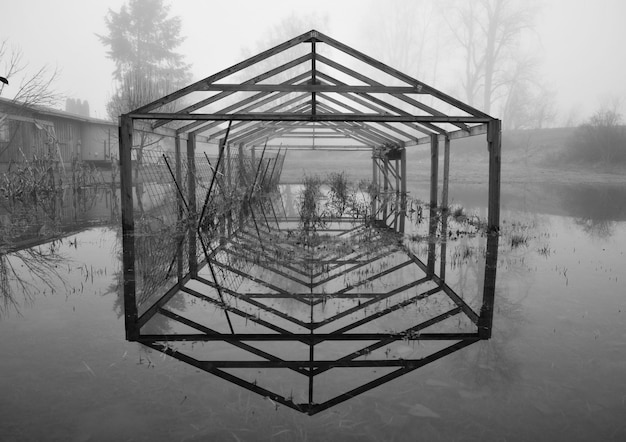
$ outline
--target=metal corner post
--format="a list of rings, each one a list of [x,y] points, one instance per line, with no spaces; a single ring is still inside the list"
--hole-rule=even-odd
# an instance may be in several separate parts
[[[494,119],[488,123],[487,138],[489,153],[489,167],[488,206],[488,226],[490,234],[499,231],[500,215],[500,200],[501,170],[501,120]]]
[[[401,151],[400,168],[400,177],[401,181],[400,192],[400,198],[401,200],[400,205],[401,209],[400,213],[399,232],[403,234],[405,233],[405,224],[407,205],[407,165],[406,148],[403,147]]]
[[[500,225],[500,196],[501,152],[501,120],[494,120],[488,123],[487,139],[489,152],[489,180],[488,221],[488,238],[483,291],[483,299],[478,326],[480,339],[489,339],[492,334],[492,329],[495,299],[497,263]]]
[[[198,269],[197,248],[196,228],[198,224],[197,201],[196,194],[196,166],[195,162],[196,140],[196,134],[190,133],[187,140],[187,158],[188,170],[187,174],[188,182],[188,192],[189,218],[190,228],[188,229],[189,235],[189,249],[188,254],[189,266],[189,270],[192,277],[196,277]]]
[[[429,241],[428,252],[427,273],[432,276],[435,272],[436,248],[436,237],[438,218],[437,214],[438,208],[438,177],[439,155],[439,142],[437,133],[430,136],[431,157],[430,178],[430,199],[429,222]]]
[[[135,256],[134,211],[133,194],[132,161],[133,119],[127,115],[122,115],[120,119],[119,134],[119,149],[121,194],[122,236],[123,256],[122,260],[124,281],[123,285],[124,295],[124,307],[126,339],[130,341],[135,341],[139,338],[138,311],[136,299]]]

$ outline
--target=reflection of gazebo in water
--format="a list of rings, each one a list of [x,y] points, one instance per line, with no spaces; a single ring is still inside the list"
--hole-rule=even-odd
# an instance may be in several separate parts
[[[500,130],[499,121],[318,32],[310,31],[121,117],[120,142],[123,217],[126,339],[137,341],[296,410],[314,414],[490,336],[492,322],[499,220]],[[472,301],[460,296],[445,283],[449,147],[452,139],[486,133],[489,153],[488,241],[482,292]],[[365,198],[367,209],[357,213],[352,209],[310,223],[286,209],[278,188],[285,153],[315,136],[315,149],[372,150],[372,183]],[[412,222],[406,187],[406,148],[425,143],[431,144],[431,190],[427,223]],[[143,152],[142,164],[134,172],[131,164],[133,135],[142,130],[175,138],[173,152]],[[197,147],[207,140],[219,140],[218,156],[197,155]],[[140,197],[153,200],[152,208],[138,210],[133,197],[134,180],[141,185]],[[444,143],[443,190],[439,200],[439,142]],[[183,97],[187,107],[177,111],[163,110]],[[227,83],[236,74],[254,71],[243,82]],[[187,154],[180,152],[184,140]]]

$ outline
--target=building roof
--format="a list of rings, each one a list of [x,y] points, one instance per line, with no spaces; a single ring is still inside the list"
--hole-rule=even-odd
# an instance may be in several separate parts
[[[25,118],[26,115],[31,116],[52,117],[70,119],[76,121],[87,122],[94,124],[112,125],[116,126],[117,123],[107,120],[94,118],[65,111],[44,106],[34,105],[28,106],[21,102],[0,97],[0,108],[6,113],[10,113],[7,109],[20,109],[20,114],[15,114]]]

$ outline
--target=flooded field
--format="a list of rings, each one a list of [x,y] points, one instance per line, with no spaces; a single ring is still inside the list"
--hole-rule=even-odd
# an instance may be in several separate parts
[[[46,223],[46,228],[58,231],[54,241],[35,244],[33,249],[9,250],[2,257],[3,302],[0,319],[0,392],[0,432],[6,441],[106,441],[110,440],[251,441],[345,441],[558,440],[625,440],[626,390],[623,378],[626,368],[626,301],[622,269],[626,268],[626,219],[623,188],[602,186],[537,188],[503,185],[502,233],[499,243],[494,322],[491,339],[478,342],[310,417],[139,344],[125,341],[122,291],[121,234],[116,220],[114,198],[94,194],[87,218],[69,214],[63,224]],[[486,238],[462,233],[463,220],[450,231],[446,259],[447,284],[470,301],[480,285]],[[451,189],[453,203],[464,206],[465,216],[484,216],[484,195],[466,186]],[[400,341],[388,354],[390,360],[417,357],[426,345]],[[269,380],[287,396],[294,388],[290,377],[279,374]],[[365,368],[351,368],[341,374],[356,381],[369,376]],[[35,257],[49,266],[35,278],[29,267]],[[191,314],[199,308],[191,299],[177,304],[179,311]],[[404,310],[394,313],[401,322],[418,311]],[[214,309],[206,314],[214,314],[225,327],[224,313]],[[341,376],[323,379],[333,389]],[[9,207],[3,219],[16,211]],[[411,192],[420,198],[419,188]],[[80,207],[66,202],[66,207]]]

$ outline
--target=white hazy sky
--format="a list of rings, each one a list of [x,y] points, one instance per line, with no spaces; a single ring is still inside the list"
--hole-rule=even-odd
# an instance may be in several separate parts
[[[545,82],[555,89],[561,120],[565,120],[572,111],[580,119],[584,119],[595,109],[614,98],[621,99],[623,112],[626,108],[626,51],[623,46],[626,41],[626,0],[540,0],[542,7],[536,31],[543,45],[543,73]],[[109,8],[118,11],[124,0],[3,0],[0,4],[0,39],[20,47],[31,68],[47,65],[61,70],[57,89],[68,96],[88,100],[94,117],[105,117],[105,104],[113,88],[111,77],[113,65],[105,56],[105,49],[94,34],[105,33],[104,17]],[[333,37],[355,48],[364,50],[367,45],[359,41],[364,35],[359,25],[368,18],[368,2],[363,0],[319,0],[313,1],[275,0],[172,0],[172,14],[182,17],[182,34],[187,38],[180,51],[192,65],[195,79],[206,77],[243,59],[242,48],[256,48],[257,41],[266,30],[293,13],[307,15],[313,12],[328,15]],[[5,88],[4,96],[11,96],[11,91]],[[381,0],[385,5],[396,0]],[[373,31],[370,38],[377,38]],[[431,86],[438,87],[436,80]]]

